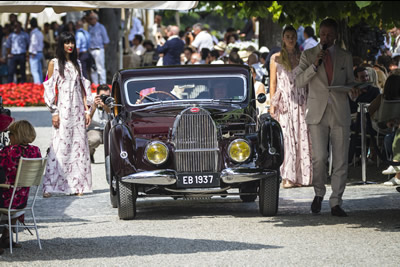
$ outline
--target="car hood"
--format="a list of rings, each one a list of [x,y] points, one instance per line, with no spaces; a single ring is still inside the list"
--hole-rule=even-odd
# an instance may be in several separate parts
[[[246,115],[244,107],[239,104],[217,102],[219,103],[185,104],[160,104],[148,106],[130,112],[130,125],[136,135],[145,135],[142,137],[156,139],[167,137],[174,124],[176,117],[185,109],[192,107],[198,107],[207,110],[216,123],[217,124],[221,124],[228,121],[232,124],[243,123],[244,118],[248,120],[249,116]]]

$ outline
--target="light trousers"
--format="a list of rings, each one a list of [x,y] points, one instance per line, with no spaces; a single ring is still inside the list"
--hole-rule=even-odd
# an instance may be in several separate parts
[[[92,70],[91,75],[92,83],[97,84],[106,84],[106,76],[105,61],[105,57],[104,48],[100,48],[102,49],[89,50],[95,60],[97,71]]]
[[[88,141],[90,153],[90,155],[94,155],[96,149],[99,145],[103,143],[103,131],[97,130],[89,130],[87,133],[88,137]]]
[[[331,143],[332,155],[332,170],[331,181],[332,193],[329,201],[331,208],[337,205],[342,206],[342,197],[345,189],[348,172],[348,154],[350,134],[350,126],[339,125],[335,117],[330,104],[328,104],[324,114],[319,124],[308,124],[311,137],[312,149],[313,175],[313,183],[315,194],[316,196],[325,197],[326,189],[325,185],[327,181],[328,169],[329,144]]]
[[[36,55],[32,56],[32,54],[29,58],[29,60],[30,70],[33,78],[33,82],[36,84],[41,84],[43,83],[43,79],[42,64],[43,54],[42,52],[38,52]]]

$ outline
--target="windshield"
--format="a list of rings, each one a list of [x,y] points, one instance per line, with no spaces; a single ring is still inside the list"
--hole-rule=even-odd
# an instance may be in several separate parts
[[[236,75],[234,76],[229,76],[226,75],[222,76],[190,77],[168,77],[137,78],[129,80],[125,83],[125,92],[129,105],[139,104],[143,104],[151,102],[169,101],[208,100],[212,99],[216,100],[236,102],[243,102],[246,98],[246,90],[247,86],[245,77]]]

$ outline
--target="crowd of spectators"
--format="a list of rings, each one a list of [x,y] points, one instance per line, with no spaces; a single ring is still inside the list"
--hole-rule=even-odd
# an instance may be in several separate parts
[[[360,157],[361,150],[355,148],[359,147],[360,119],[360,110],[357,105],[360,103],[365,103],[369,106],[366,115],[366,133],[368,138],[367,151],[367,163],[375,163],[379,155],[387,160],[399,161],[400,154],[398,142],[400,134],[399,127],[399,119],[394,119],[386,120],[379,110],[383,107],[384,100],[399,101],[400,89],[399,85],[400,73],[399,69],[400,63],[400,29],[394,28],[389,30],[384,42],[381,46],[375,60],[373,61],[358,57],[353,57],[353,67],[356,82],[367,84],[367,86],[363,86],[361,95],[353,101],[350,100],[350,104],[353,115],[353,121],[351,127],[352,133],[349,154],[349,161],[353,164],[358,164]],[[397,166],[390,166],[381,173],[394,176],[383,184],[387,185],[400,185],[400,168]],[[377,146],[375,140],[384,139],[382,147]],[[395,115],[395,106],[392,106],[391,114]],[[391,92],[389,97],[386,93]]]
[[[182,30],[175,25],[166,26],[162,24],[162,17],[156,14],[153,26],[148,39],[144,38],[143,26],[141,20],[137,18],[132,19],[133,26],[128,38],[130,46],[124,53],[130,55],[128,60],[124,60],[124,67],[135,67],[177,65],[206,64],[246,64],[254,67],[257,73],[256,80],[266,85],[268,83],[267,60],[269,50],[265,47],[261,47],[258,51],[256,48],[258,46],[250,42],[254,38],[255,24],[255,18],[249,19],[243,30],[236,30],[232,28],[228,28],[220,40],[210,33],[210,29],[200,23],[195,24]]]
[[[48,61],[55,57],[57,42],[59,35],[63,32],[68,32],[76,36],[78,53],[82,66],[83,76],[90,78],[93,83],[97,84],[106,82],[104,51],[105,46],[109,43],[108,35],[104,26],[98,22],[98,15],[94,12],[90,12],[76,22],[66,22],[65,16],[61,25],[56,21],[39,26],[36,18],[32,18],[24,27],[15,14],[9,14],[9,22],[0,28],[1,51],[0,60],[0,83],[19,83],[32,82],[40,85],[45,79],[45,73],[43,70],[47,68]],[[33,78],[27,77],[27,71],[26,66],[29,66],[30,73]]]
[[[236,30],[232,28],[228,28],[220,40],[210,33],[210,30],[199,22],[181,31],[176,25],[163,25],[161,15],[155,15],[153,26],[146,40],[142,19],[132,17],[132,26],[127,39],[129,46],[124,48],[124,54],[129,56],[124,62],[124,68],[161,65],[192,64],[248,64],[254,67],[257,72],[256,80],[267,84],[267,59],[269,50],[265,47],[257,50],[257,45],[248,45],[244,48],[240,45],[253,40],[255,33],[255,18],[249,19],[242,30]],[[90,12],[76,22],[67,22],[64,16],[61,24],[55,21],[38,26],[36,18],[31,19],[29,24],[25,28],[14,13],[9,16],[9,22],[1,28],[1,47],[0,70],[1,83],[15,83],[32,82],[41,84],[45,79],[45,71],[48,61],[54,58],[58,36],[63,32],[69,32],[75,35],[79,58],[82,65],[83,76],[89,79],[95,84],[106,84],[104,50],[109,42],[108,34],[104,26],[98,22],[98,15],[94,12]],[[30,74],[27,78],[26,66],[30,67]]]

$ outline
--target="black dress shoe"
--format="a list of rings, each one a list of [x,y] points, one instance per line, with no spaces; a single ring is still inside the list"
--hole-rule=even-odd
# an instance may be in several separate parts
[[[342,217],[346,217],[348,216],[346,212],[338,205],[337,205],[331,208],[331,214],[334,216]]]
[[[311,206],[311,210],[313,214],[319,214],[321,210],[322,200],[323,202],[323,197],[315,196]]]

